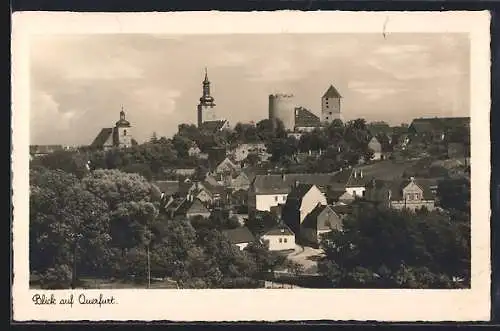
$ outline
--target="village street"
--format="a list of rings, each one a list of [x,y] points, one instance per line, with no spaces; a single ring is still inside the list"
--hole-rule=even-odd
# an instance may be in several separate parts
[[[304,267],[304,274],[317,274],[317,263],[318,259],[322,256],[323,252],[321,249],[316,249],[311,247],[296,245],[294,252],[291,253],[286,257],[290,260],[300,264]]]

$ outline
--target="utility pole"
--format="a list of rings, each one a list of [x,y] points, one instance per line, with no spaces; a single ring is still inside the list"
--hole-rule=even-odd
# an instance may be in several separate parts
[[[147,249],[147,271],[148,283],[147,288],[149,289],[151,285],[151,278],[150,261],[150,253],[149,244],[148,242]]]

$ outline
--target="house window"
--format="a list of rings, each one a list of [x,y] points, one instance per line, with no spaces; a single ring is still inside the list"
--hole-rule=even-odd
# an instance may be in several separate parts
[[[124,136],[128,135],[127,134],[127,130],[124,130]]]
[[[287,238],[282,239],[284,240],[284,243],[287,243]]]
[[[279,243],[282,243],[283,241],[283,239],[281,238],[279,238]]]
[[[355,190],[354,189],[352,194],[355,198],[357,194]]]
[[[278,200],[278,196],[275,196],[275,202],[279,201]]]
[[[362,192],[362,196],[365,197],[365,193],[367,192],[363,191]]]
[[[328,118],[330,117],[326,117],[326,120],[330,119]]]
[[[332,112],[329,112],[329,115],[332,115]]]

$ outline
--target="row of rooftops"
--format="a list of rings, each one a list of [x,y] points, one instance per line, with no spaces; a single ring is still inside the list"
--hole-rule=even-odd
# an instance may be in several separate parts
[[[383,180],[364,176],[362,169],[346,169],[336,173],[326,174],[294,174],[272,175],[257,175],[254,180],[251,188],[255,194],[265,195],[280,194],[287,194],[288,198],[300,197],[307,193],[313,185],[328,195],[333,195],[340,196],[345,192],[346,188],[371,188],[392,190],[394,199],[402,194],[402,189],[412,181],[422,188],[424,194],[424,198],[431,198],[439,180],[435,178],[431,179],[422,178],[416,179],[412,177],[408,178],[396,178],[389,180],[385,179]]]

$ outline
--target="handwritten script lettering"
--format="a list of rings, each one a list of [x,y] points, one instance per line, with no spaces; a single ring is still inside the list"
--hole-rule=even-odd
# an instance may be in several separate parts
[[[37,294],[33,295],[32,300],[35,305],[65,305],[71,307],[76,303],[82,305],[93,305],[101,307],[104,305],[112,305],[117,303],[115,296],[106,296],[101,293],[98,295],[94,295],[81,293],[76,296],[72,294],[65,296],[60,296],[59,298],[54,294]]]

